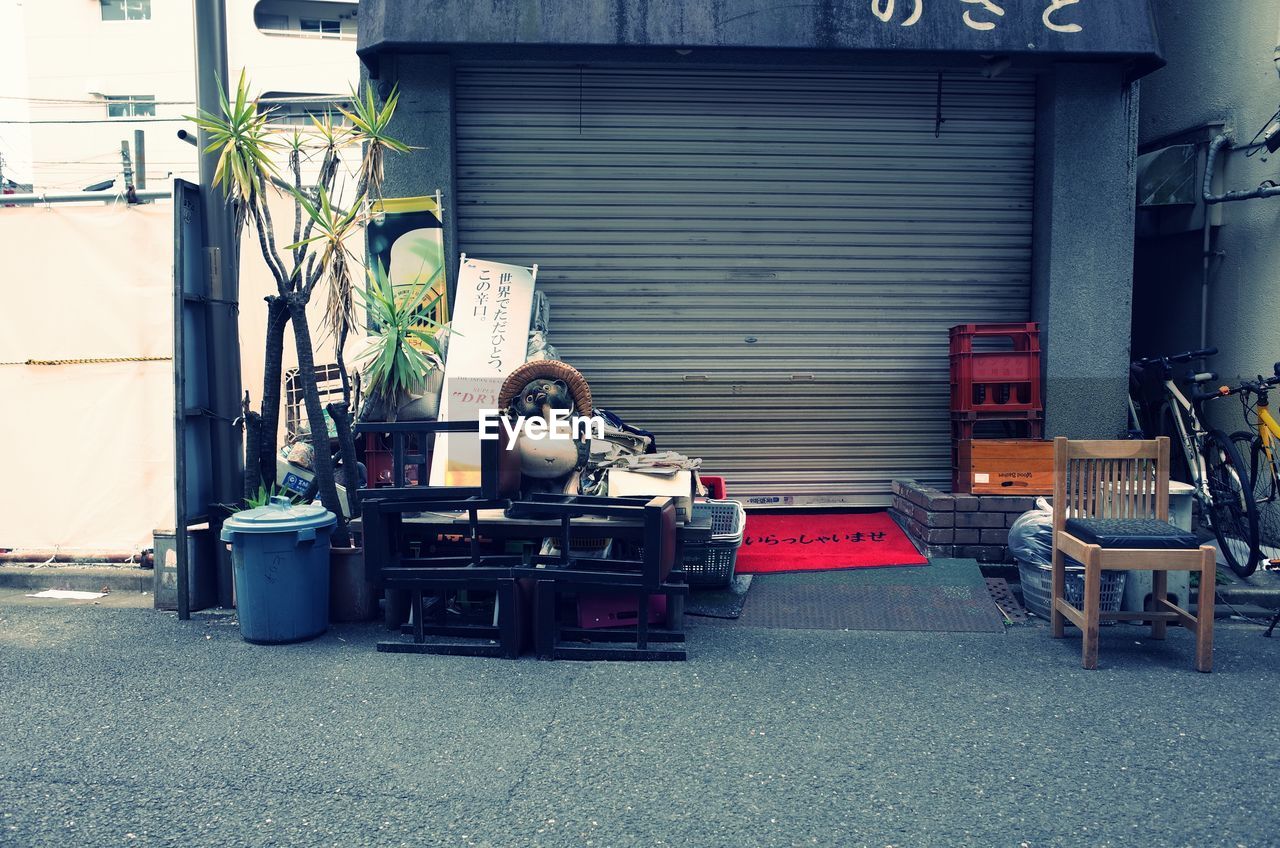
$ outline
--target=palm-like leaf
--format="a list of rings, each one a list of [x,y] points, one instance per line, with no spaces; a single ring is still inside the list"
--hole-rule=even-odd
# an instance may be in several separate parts
[[[384,155],[387,150],[402,153],[408,152],[413,148],[391,136],[389,130],[398,102],[398,86],[393,88],[390,94],[383,103],[379,104],[371,84],[366,83],[363,97],[356,89],[352,88],[351,111],[337,107],[342,114],[352,123],[352,137],[365,146],[358,177],[366,196],[372,199],[380,198],[383,181],[383,169]]]
[[[340,339],[344,339],[355,321],[351,281],[347,260],[352,257],[345,243],[363,225],[362,198],[357,198],[351,209],[344,211],[334,206],[325,186],[319,185],[314,199],[296,189],[290,189],[295,200],[311,220],[316,235],[287,246],[285,250],[293,250],[306,244],[321,242],[323,246],[318,261],[319,275],[327,281],[329,294],[324,320],[324,325]]]
[[[203,152],[218,152],[219,156],[214,175],[214,186],[221,186],[229,199],[248,204],[261,182],[265,182],[277,172],[270,156],[280,145],[270,138],[269,111],[262,111],[256,98],[250,98],[248,92],[249,85],[246,75],[242,70],[233,102],[218,81],[221,116],[202,110],[198,116],[185,116],[208,134],[209,141]]]
[[[429,372],[439,367],[442,352],[441,335],[449,330],[432,319],[440,299],[439,295],[429,296],[440,269],[405,294],[398,295],[380,263],[376,269],[368,269],[369,285],[367,289],[356,289],[355,293],[368,309],[378,328],[369,345],[357,358],[366,360],[365,373],[371,393],[379,395],[393,403],[421,388]]]

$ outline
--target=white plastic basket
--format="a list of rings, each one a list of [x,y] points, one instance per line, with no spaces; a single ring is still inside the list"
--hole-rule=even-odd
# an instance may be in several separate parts
[[[695,522],[700,522],[709,516],[712,527],[712,541],[728,541],[741,538],[745,525],[745,510],[739,501],[728,499],[719,500],[711,499],[695,499],[693,506],[693,517]]]
[[[1035,565],[1024,560],[1017,560],[1024,605],[1029,611],[1046,620],[1050,618],[1052,579],[1051,568]],[[1122,604],[1126,575],[1126,571],[1103,571],[1101,575],[1100,610],[1106,612],[1119,611]],[[1066,568],[1065,591],[1067,601],[1078,608],[1082,607],[1084,587],[1083,566],[1068,564]],[[1101,625],[1109,625],[1115,622],[1103,621]]]

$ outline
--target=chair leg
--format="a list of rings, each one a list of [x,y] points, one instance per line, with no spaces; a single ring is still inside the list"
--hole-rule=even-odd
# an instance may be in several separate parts
[[[1057,601],[1065,597],[1065,568],[1064,555],[1055,545],[1051,559],[1051,599],[1050,610],[1051,632],[1053,638],[1064,638],[1065,618],[1057,608]]]
[[[637,647],[642,650],[647,649],[648,645],[648,638],[650,599],[649,592],[645,591],[639,595],[638,600],[637,641]]]
[[[1085,623],[1082,645],[1082,666],[1086,669],[1096,669],[1098,664],[1098,652],[1101,574],[1099,548],[1091,547],[1087,553],[1085,566],[1083,611]]]
[[[520,651],[519,639],[520,609],[518,594],[514,580],[504,580],[499,583],[495,605],[498,618],[499,640],[504,657],[512,659],[518,658]]]
[[[557,628],[555,605],[556,597],[554,580],[539,580],[535,582],[534,595],[534,631],[535,653],[538,658],[549,660],[554,658],[554,648],[556,640]]]
[[[413,636],[414,642],[420,644],[425,643],[425,626],[424,617],[423,594],[421,589],[416,588],[411,591],[411,615],[413,619]]]
[[[1208,673],[1212,671],[1213,659],[1213,642],[1214,608],[1216,589],[1216,557],[1212,549],[1207,547],[1203,550],[1203,562],[1201,573],[1197,614],[1196,641],[1196,658],[1195,667],[1197,671]]]
[[[1152,575],[1152,582],[1151,609],[1157,611],[1163,611],[1159,600],[1167,597],[1168,593],[1167,586],[1167,572],[1162,570],[1153,570]],[[1156,640],[1164,640],[1166,636],[1167,622],[1163,619],[1151,621],[1151,639]]]

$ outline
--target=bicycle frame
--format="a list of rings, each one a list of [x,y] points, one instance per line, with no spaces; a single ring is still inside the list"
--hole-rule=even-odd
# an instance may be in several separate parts
[[[1195,405],[1182,392],[1171,377],[1163,382],[1167,398],[1166,403],[1171,412],[1178,438],[1192,479],[1191,483],[1195,489],[1195,495],[1203,507],[1208,508],[1210,500],[1207,483],[1207,468],[1198,443],[1200,438],[1207,432],[1201,423]]]
[[[1272,479],[1272,490],[1270,496],[1275,497],[1280,491],[1280,455],[1276,447],[1280,442],[1280,423],[1272,414],[1268,405],[1260,402],[1255,411],[1258,418],[1257,428],[1259,441],[1268,468]]]

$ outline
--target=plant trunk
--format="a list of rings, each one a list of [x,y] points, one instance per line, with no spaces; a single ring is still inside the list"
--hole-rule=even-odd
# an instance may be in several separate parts
[[[334,423],[338,438],[340,455],[342,459],[342,483],[346,489],[349,506],[352,516],[359,515],[359,479],[355,444],[352,426],[352,421],[346,402],[328,404],[327,409]]]
[[[358,413],[352,404],[351,384],[344,357],[344,350],[349,330],[345,325],[338,331],[335,346],[335,361],[338,367],[343,395],[343,403],[349,412],[353,410]]]
[[[244,489],[243,495],[246,502],[251,501],[257,494],[260,485],[266,486],[266,482],[261,479],[259,464],[259,458],[261,454],[262,418],[258,413],[246,410],[244,415],[245,437]]]
[[[261,420],[260,450],[257,455],[260,475],[263,485],[270,491],[276,483],[276,457],[282,389],[282,364],[285,331],[290,317],[290,307],[284,296],[274,295],[267,298],[268,312],[265,346],[264,384],[260,410]]]
[[[337,495],[331,451],[316,381],[313,351],[306,312],[306,296],[298,291],[288,294],[288,309],[294,332],[300,380],[302,385],[314,452],[313,468],[320,498],[323,506],[338,518],[332,536],[333,545],[337,547],[348,547],[350,543],[347,521]]]

